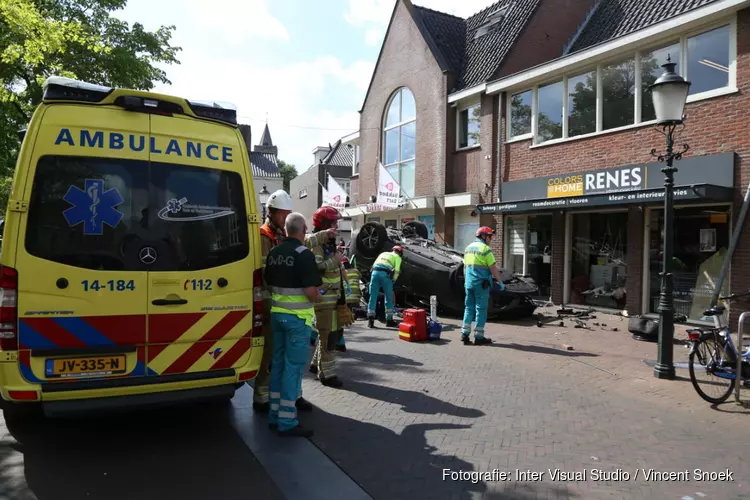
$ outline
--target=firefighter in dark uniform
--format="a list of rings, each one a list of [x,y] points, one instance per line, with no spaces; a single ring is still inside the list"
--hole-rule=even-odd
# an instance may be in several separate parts
[[[300,394],[301,380],[308,354],[312,323],[315,316],[314,304],[323,301],[319,289],[323,283],[313,253],[304,244],[307,226],[303,215],[293,212],[287,218],[285,223],[286,239],[270,251],[266,261],[265,279],[272,296],[271,318],[273,334],[273,353],[271,365],[269,425],[283,436],[310,437],[312,431],[301,426],[297,419],[296,402]]]

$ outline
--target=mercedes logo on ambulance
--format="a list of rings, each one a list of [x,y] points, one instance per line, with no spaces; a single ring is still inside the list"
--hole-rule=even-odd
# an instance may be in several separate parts
[[[157,258],[157,254],[156,250],[152,247],[145,247],[140,250],[139,255],[140,261],[147,265],[151,265],[155,262]]]

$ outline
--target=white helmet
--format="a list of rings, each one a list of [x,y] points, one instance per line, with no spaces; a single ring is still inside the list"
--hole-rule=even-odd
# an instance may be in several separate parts
[[[270,195],[269,199],[266,204],[266,208],[268,209],[272,208],[282,210],[292,210],[292,199],[290,195],[283,190],[278,190]]]

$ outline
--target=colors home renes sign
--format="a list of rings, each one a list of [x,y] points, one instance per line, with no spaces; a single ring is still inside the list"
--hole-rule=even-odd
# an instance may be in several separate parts
[[[644,167],[640,166],[617,168],[594,172],[553,177],[547,178],[547,198],[555,198],[586,195],[642,189],[647,188],[644,184]]]

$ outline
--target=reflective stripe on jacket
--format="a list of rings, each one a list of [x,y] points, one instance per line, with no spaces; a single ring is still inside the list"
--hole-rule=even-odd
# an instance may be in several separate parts
[[[491,248],[481,240],[477,239],[466,247],[464,254],[464,265],[465,287],[470,288],[481,285],[483,281],[492,281],[492,275],[490,269],[496,263],[494,255]]]
[[[400,274],[400,270],[402,259],[399,255],[394,252],[385,252],[380,254],[373,265],[372,269],[383,271],[389,273],[393,272],[392,278],[395,282]]]
[[[306,247],[312,250],[315,256],[316,263],[322,274],[321,278],[323,282],[320,291],[323,301],[314,305],[316,309],[331,309],[336,308],[340,297],[343,267],[333,261],[333,253],[328,255],[324,246],[328,243],[329,237],[325,231],[320,231],[305,237],[305,243]]]
[[[361,299],[360,280],[361,274],[357,269],[353,268],[346,270],[347,280],[349,286],[347,290],[346,299],[347,303],[359,304]]]

